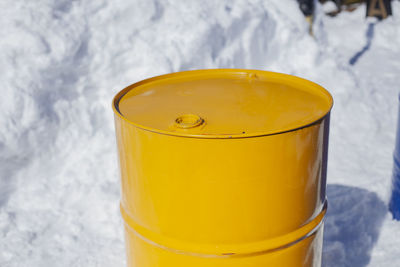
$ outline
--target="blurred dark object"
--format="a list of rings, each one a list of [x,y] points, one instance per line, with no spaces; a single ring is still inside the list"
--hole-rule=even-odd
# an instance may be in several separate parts
[[[400,221],[400,94],[399,97],[399,103],[397,121],[397,126],[395,146],[393,157],[394,162],[393,163],[392,186],[392,192],[389,204],[389,209],[391,212],[393,216],[393,218]]]
[[[379,19],[383,19],[391,15],[392,15],[391,0],[319,0],[320,4],[324,4],[328,2],[332,2],[337,6],[336,10],[330,11],[326,13],[331,16],[335,16],[343,10],[349,11],[351,12],[355,10],[359,6],[363,3],[366,3],[367,7],[366,8],[366,17],[376,17]]]
[[[369,17],[376,17],[381,20],[386,18],[390,15],[392,15],[391,0],[367,0],[367,7],[366,12],[367,12],[366,16]]]
[[[299,5],[300,9],[302,12],[306,17],[311,16],[313,15],[314,9],[314,0],[298,0]]]
[[[315,8],[314,1],[316,0],[296,0],[298,1],[300,10],[301,10],[305,17],[309,25],[309,34],[312,35],[313,35],[313,31],[312,26],[313,22],[314,6]]]
[[[333,10],[325,13],[330,16],[335,16],[344,10],[350,12],[351,12],[358,8],[363,2],[364,4],[365,0],[320,0],[318,1],[322,4],[324,4],[328,2],[333,2],[336,6],[336,10]]]

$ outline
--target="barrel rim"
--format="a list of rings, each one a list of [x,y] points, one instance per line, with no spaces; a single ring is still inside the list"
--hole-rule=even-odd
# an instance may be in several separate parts
[[[175,72],[156,76],[139,81],[128,86],[115,95],[112,102],[112,107],[115,115],[129,124],[137,128],[154,133],[172,136],[181,137],[203,139],[235,139],[259,137],[283,134],[299,130],[310,127],[323,121],[327,117],[329,116],[334,102],[331,93],[323,87],[318,84],[303,78],[293,75],[269,71],[249,69],[226,68],[224,69],[204,69],[185,71]],[[272,131],[267,131],[251,133],[233,134],[228,135],[224,134],[194,134],[179,132],[172,132],[143,125],[134,122],[123,115],[119,109],[119,102],[128,92],[141,85],[154,81],[162,79],[170,78],[182,75],[186,75],[198,73],[205,73],[208,72],[214,72],[227,73],[231,72],[235,73],[244,72],[266,73],[281,77],[282,79],[291,77],[292,78],[299,82],[304,82],[316,87],[327,97],[329,105],[326,112],[318,118],[311,122],[292,129]]]

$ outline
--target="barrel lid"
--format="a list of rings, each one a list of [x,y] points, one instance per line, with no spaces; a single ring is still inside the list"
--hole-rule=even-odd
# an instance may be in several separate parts
[[[205,138],[239,138],[277,134],[294,130],[308,126],[324,118],[329,112],[333,103],[331,95],[324,88],[310,81],[289,75],[265,71],[236,69],[212,69],[180,72],[159,76],[144,80],[129,86],[120,92],[114,99],[114,110],[118,116],[135,126],[147,130],[164,134],[188,137]]]

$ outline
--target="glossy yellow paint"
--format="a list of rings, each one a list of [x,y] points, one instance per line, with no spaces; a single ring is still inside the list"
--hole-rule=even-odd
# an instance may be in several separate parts
[[[329,113],[332,106],[332,98],[326,90],[311,82],[293,76],[263,71],[226,69],[181,72],[156,77],[131,85],[119,93],[114,99],[115,121],[120,164],[122,187],[121,211],[125,224],[125,232],[129,267],[191,267],[204,266],[213,267],[308,266],[320,266],[323,220],[326,209],[325,190]]]

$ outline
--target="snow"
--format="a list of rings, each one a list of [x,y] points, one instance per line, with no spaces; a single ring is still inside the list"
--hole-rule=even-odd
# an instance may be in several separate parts
[[[160,74],[190,69],[225,67],[261,69],[289,73],[315,81],[330,90],[335,100],[331,123],[328,180],[329,211],[326,220],[322,266],[400,266],[400,223],[392,220],[386,208],[390,192],[390,183],[398,101],[397,75],[400,70],[400,2],[392,2],[394,16],[381,22],[364,18],[365,5],[352,12],[343,12],[333,18],[326,16],[318,5],[313,29],[315,38],[308,35],[308,27],[294,0],[254,0],[186,1],[161,0],[145,1],[59,1],[53,0],[33,1],[0,1],[0,35],[0,83],[2,95],[0,105],[0,266],[125,266],[125,255],[122,226],[118,208],[119,184],[111,99],[122,88],[141,79]]]
[[[332,1],[327,1],[325,2],[321,5],[322,7],[323,12],[327,14],[333,12],[337,12],[338,10],[338,6]]]

